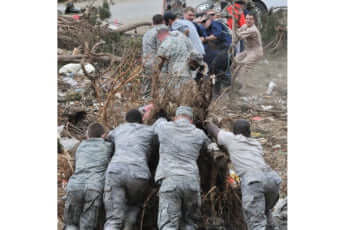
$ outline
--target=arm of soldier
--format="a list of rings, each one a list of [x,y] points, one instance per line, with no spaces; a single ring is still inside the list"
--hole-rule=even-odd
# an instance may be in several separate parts
[[[147,40],[143,38],[143,56],[142,60],[144,64],[144,66],[149,63],[149,59],[150,61],[154,55],[155,52],[152,46]]]
[[[217,139],[218,134],[220,130],[218,126],[216,126],[213,122],[209,121],[206,124],[206,129],[208,134],[212,137],[216,139]]]
[[[153,128],[154,133],[157,135],[159,135],[159,132],[164,129],[164,124],[168,122],[168,120],[166,118],[162,117],[161,117],[157,119],[152,126]]]
[[[189,37],[189,30],[188,26],[181,23],[178,20],[176,21],[172,24],[172,30],[177,31],[179,31],[183,33],[184,35],[185,33],[185,36]]]

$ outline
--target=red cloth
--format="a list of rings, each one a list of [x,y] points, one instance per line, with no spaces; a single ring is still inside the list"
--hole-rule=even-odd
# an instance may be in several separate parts
[[[79,20],[80,18],[80,16],[76,14],[77,15],[72,15],[72,18],[76,20]]]
[[[239,22],[237,26],[238,26],[239,29],[242,25],[246,24],[244,13],[242,11],[242,13],[238,22]],[[239,4],[235,3],[235,18],[238,19],[239,10],[237,10],[241,7],[240,6]],[[231,30],[232,28],[232,17],[230,17],[227,22],[228,25]],[[231,16],[232,14],[232,5],[230,5],[227,9],[227,10]]]

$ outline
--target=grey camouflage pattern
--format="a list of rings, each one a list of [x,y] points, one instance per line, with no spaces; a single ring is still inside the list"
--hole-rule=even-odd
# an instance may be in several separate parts
[[[95,230],[97,226],[99,213],[102,203],[102,195],[99,191],[85,190],[79,190],[71,191],[67,192],[66,200],[65,204],[64,217],[65,230]]]
[[[159,201],[158,224],[158,229],[161,230],[173,230],[171,229],[192,230],[197,229],[198,224],[201,219],[201,214],[200,209],[201,205],[200,190],[200,184],[194,179],[188,177],[182,176],[172,176],[163,180],[159,191]]]
[[[167,11],[168,6],[171,6],[170,11],[177,15],[178,17],[182,17],[183,15],[183,10],[186,5],[186,0],[166,0],[166,7],[165,11]]]
[[[167,72],[171,75],[177,78],[184,79],[192,79],[192,73],[188,63],[191,56],[192,57],[199,62],[203,61],[202,60],[202,55],[195,50],[194,49],[192,44],[189,38],[182,33],[178,31],[171,31],[167,37],[162,43],[158,49],[157,56],[161,57],[166,60],[167,66]]]
[[[153,72],[155,57],[156,59],[156,55],[159,45],[160,47],[160,42],[157,38],[157,31],[163,28],[169,29],[168,28],[167,26],[163,24],[158,24],[160,25],[155,25],[149,30],[144,34],[142,42],[143,52],[143,60],[145,71],[145,73],[150,74]]]
[[[279,230],[286,230],[287,228],[287,199],[288,199],[287,197],[283,199],[278,201],[278,202],[276,205],[272,214],[274,222],[278,227],[279,225]]]
[[[66,191],[85,190],[94,190],[99,192],[103,192],[104,187],[105,175],[106,170],[112,154],[112,147],[111,143],[107,142],[102,138],[89,138],[81,143],[76,152],[75,156],[76,164],[75,171],[69,179],[67,186]]]
[[[140,207],[144,201],[148,193],[149,189],[149,180],[145,179],[132,177],[130,174],[130,170],[125,163],[118,163],[118,166],[115,171],[107,173],[106,178],[104,197],[104,202],[106,214],[106,222],[104,228],[106,230],[119,230],[123,229],[130,230],[134,229],[140,209]]]
[[[198,165],[197,164],[197,160],[199,156],[200,149],[203,147],[207,148],[207,145],[211,142],[204,132],[200,129],[197,128],[186,119],[179,119],[173,122],[169,122],[164,118],[159,118],[153,125],[154,131],[158,136],[160,145],[159,150],[159,161],[155,177],[156,181],[172,176],[187,176],[196,180],[200,181]]]
[[[127,167],[129,168],[129,172],[132,177],[137,178],[150,179],[151,175],[150,170],[148,166],[148,162],[151,152],[152,144],[154,135],[153,128],[149,126],[143,124],[133,123],[124,123],[119,126],[115,129],[110,132],[108,136],[115,146],[115,153],[110,163],[107,171],[113,172],[116,171],[119,163],[126,163]]]
[[[272,210],[279,198],[279,190],[281,179],[279,175],[274,171],[270,169],[265,170],[259,170],[247,171],[241,178],[242,205],[244,217],[246,221],[248,226],[248,230],[260,230],[277,229],[273,221],[272,214]]]

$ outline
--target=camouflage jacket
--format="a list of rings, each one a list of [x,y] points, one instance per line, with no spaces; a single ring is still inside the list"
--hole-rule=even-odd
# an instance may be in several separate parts
[[[115,129],[109,133],[108,137],[113,143],[115,147],[115,152],[112,158],[108,168],[108,172],[116,172],[117,167],[122,167],[124,164],[128,167],[132,177],[138,178],[149,179],[151,175],[148,165],[148,161],[150,156],[154,134],[152,127],[143,124],[133,123],[124,123],[119,126]]]
[[[67,187],[67,191],[82,190],[86,189],[91,190],[102,192],[104,188],[105,176],[105,172],[112,155],[112,147],[111,143],[107,142],[102,138],[89,138],[81,143],[76,152],[75,157],[76,164],[75,171],[69,180]]]
[[[210,140],[202,130],[197,128],[186,119],[179,119],[173,122],[169,122],[163,118],[159,118],[153,125],[154,131],[158,136],[160,145],[159,152],[159,163],[156,171],[155,180],[156,181],[172,176],[187,176],[200,181],[199,171],[197,163],[202,146],[206,148],[210,141]]]
[[[152,71],[152,70],[154,66],[154,62],[159,45],[160,47],[160,43],[157,37],[157,33],[160,29],[165,28],[169,29],[166,25],[162,24],[158,25],[155,25],[149,30],[144,34],[142,42],[143,48],[143,61],[145,69],[145,70]]]
[[[190,57],[194,57],[194,59],[198,59],[198,63],[202,61],[202,55],[194,49],[192,44],[189,38],[188,38],[182,33],[178,31],[171,31],[165,40],[163,41],[158,50],[157,55],[158,56],[166,60],[167,66],[167,72],[171,75],[175,76],[179,78],[190,78],[191,80],[192,74],[189,65],[189,61]]]

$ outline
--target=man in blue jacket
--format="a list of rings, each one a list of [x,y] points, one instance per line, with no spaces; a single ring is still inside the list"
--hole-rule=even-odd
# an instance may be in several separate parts
[[[216,96],[221,93],[221,89],[223,85],[226,86],[230,85],[230,77],[227,73],[229,65],[230,65],[229,61],[228,50],[232,42],[232,38],[227,29],[225,25],[220,22],[213,20],[215,12],[213,10],[209,10],[204,16],[200,26],[202,30],[204,35],[202,40],[204,44],[206,54],[204,60],[208,65],[210,69],[210,74],[216,74],[216,83],[214,88]]]

